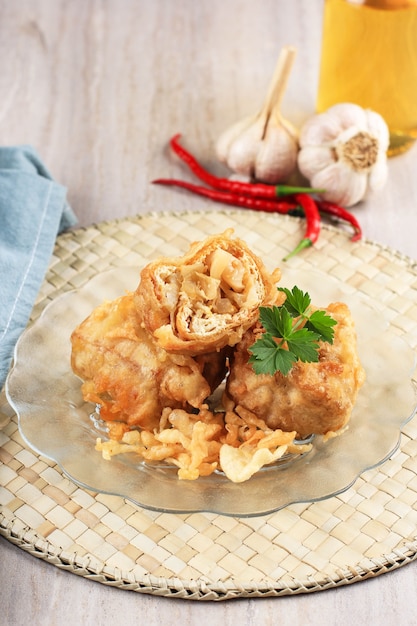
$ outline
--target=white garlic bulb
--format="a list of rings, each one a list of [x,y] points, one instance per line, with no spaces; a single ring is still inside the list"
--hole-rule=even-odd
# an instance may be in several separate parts
[[[389,141],[389,131],[384,119],[377,113],[351,103],[333,105],[326,111],[310,118],[301,129],[299,138],[300,150],[298,154],[298,166],[300,171],[309,181],[312,187],[326,189],[322,196],[326,200],[348,207],[357,203],[363,199],[369,190],[380,190],[384,185],[388,175],[387,152]]]
[[[272,184],[286,181],[296,169],[298,149],[298,131],[286,120],[282,116],[279,108],[295,56],[296,50],[292,47],[285,47],[281,52],[269,89],[263,108],[257,115],[251,116],[239,121],[226,130],[220,137],[216,146],[216,154],[220,161],[224,163],[234,172],[247,178],[252,178],[262,182]]]
[[[216,147],[217,157],[233,171],[248,178],[252,178],[262,182],[274,184],[287,180],[295,170],[297,165],[298,145],[296,132],[281,119],[270,119],[266,125],[262,115],[243,119],[231,127],[220,137]]]

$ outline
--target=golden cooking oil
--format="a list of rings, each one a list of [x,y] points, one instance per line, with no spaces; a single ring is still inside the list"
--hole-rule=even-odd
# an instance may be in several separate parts
[[[378,112],[385,119],[390,131],[390,145],[388,154],[393,155],[407,150],[417,138],[417,0],[331,0],[325,0],[320,76],[317,103],[317,109],[320,113],[336,103],[351,102]]]

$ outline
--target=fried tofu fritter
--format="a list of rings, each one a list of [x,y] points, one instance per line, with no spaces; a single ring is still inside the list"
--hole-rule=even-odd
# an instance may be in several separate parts
[[[72,366],[74,373],[84,380],[82,391],[85,400],[100,405],[100,415],[106,421],[116,420],[147,429],[158,427],[163,407],[199,409],[225,375],[226,359],[222,352],[200,356],[198,360],[190,356],[169,354],[159,347],[148,332],[143,327],[134,305],[133,295],[129,294],[110,302],[105,302],[94,310],[89,317],[72,332]]]
[[[351,314],[347,306],[341,303],[329,304],[326,310],[337,322],[333,344],[321,343],[318,363],[307,363],[297,362],[286,377],[279,372],[271,376],[262,374],[256,375],[249,361],[249,349],[256,339],[254,328],[250,329],[235,348],[227,383],[226,394],[238,413],[240,408],[251,411],[259,418],[264,420],[270,428],[296,432],[301,436],[306,436],[312,433],[323,434],[341,429],[349,420],[358,392],[364,381],[365,375],[356,350],[356,335]]]
[[[222,234],[210,237],[203,241],[193,244],[183,258],[163,258],[150,263],[141,271],[141,279],[134,296],[136,307],[143,319],[144,324],[160,346],[170,352],[195,355],[218,350],[226,346],[233,346],[240,340],[243,334],[257,320],[259,306],[275,303],[280,296],[277,291],[276,284],[280,277],[280,270],[269,273],[263,263],[242,240],[230,238],[231,230]]]

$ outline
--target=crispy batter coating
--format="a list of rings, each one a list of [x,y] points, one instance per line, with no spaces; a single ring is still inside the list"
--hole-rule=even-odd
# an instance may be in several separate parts
[[[226,394],[237,412],[247,409],[265,421],[270,428],[296,432],[301,436],[306,436],[312,433],[323,434],[339,430],[348,422],[359,390],[364,381],[365,375],[357,353],[354,324],[348,307],[340,302],[329,305],[326,310],[337,322],[333,344],[320,343],[319,363],[307,363],[297,362],[286,377],[278,372],[273,375],[257,375],[249,363],[249,349],[256,339],[256,327],[249,330],[235,349],[227,384]]]
[[[231,230],[220,235],[209,237],[202,242],[194,243],[183,257],[160,259],[149,264],[142,270],[140,283],[135,293],[135,305],[148,331],[152,333],[159,345],[170,352],[196,355],[221,349],[226,345],[233,346],[240,340],[244,333],[257,319],[259,306],[275,303],[279,295],[275,286],[280,277],[279,269],[270,274],[261,260],[239,238],[231,239]]]
[[[110,302],[106,302],[96,308],[72,333],[72,369],[83,380],[82,391],[85,400],[101,405],[100,414],[105,421],[116,420],[148,429],[158,427],[163,407],[190,409],[200,407],[225,375],[226,359],[224,352],[209,353],[196,359],[190,356],[169,354],[159,347],[151,336],[143,327],[134,305],[133,294],[128,294]]]

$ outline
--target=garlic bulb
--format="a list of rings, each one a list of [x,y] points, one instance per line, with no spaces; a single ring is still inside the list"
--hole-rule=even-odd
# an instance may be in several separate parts
[[[286,120],[282,116],[279,109],[296,52],[293,47],[285,47],[281,52],[262,110],[256,115],[248,117],[235,123],[221,135],[216,146],[217,157],[233,171],[240,175],[266,183],[275,183],[286,181],[295,170],[297,165],[298,143],[298,134],[295,128]]]
[[[356,204],[364,198],[369,190],[380,190],[386,182],[388,170],[387,161],[387,151],[389,143],[389,131],[384,119],[376,112],[364,109],[355,104],[344,103],[332,106],[325,112],[311,117],[301,129],[299,138],[300,148],[298,156],[298,166],[300,171],[309,181],[312,187],[322,188],[326,190],[321,196],[325,199],[347,207]]]

